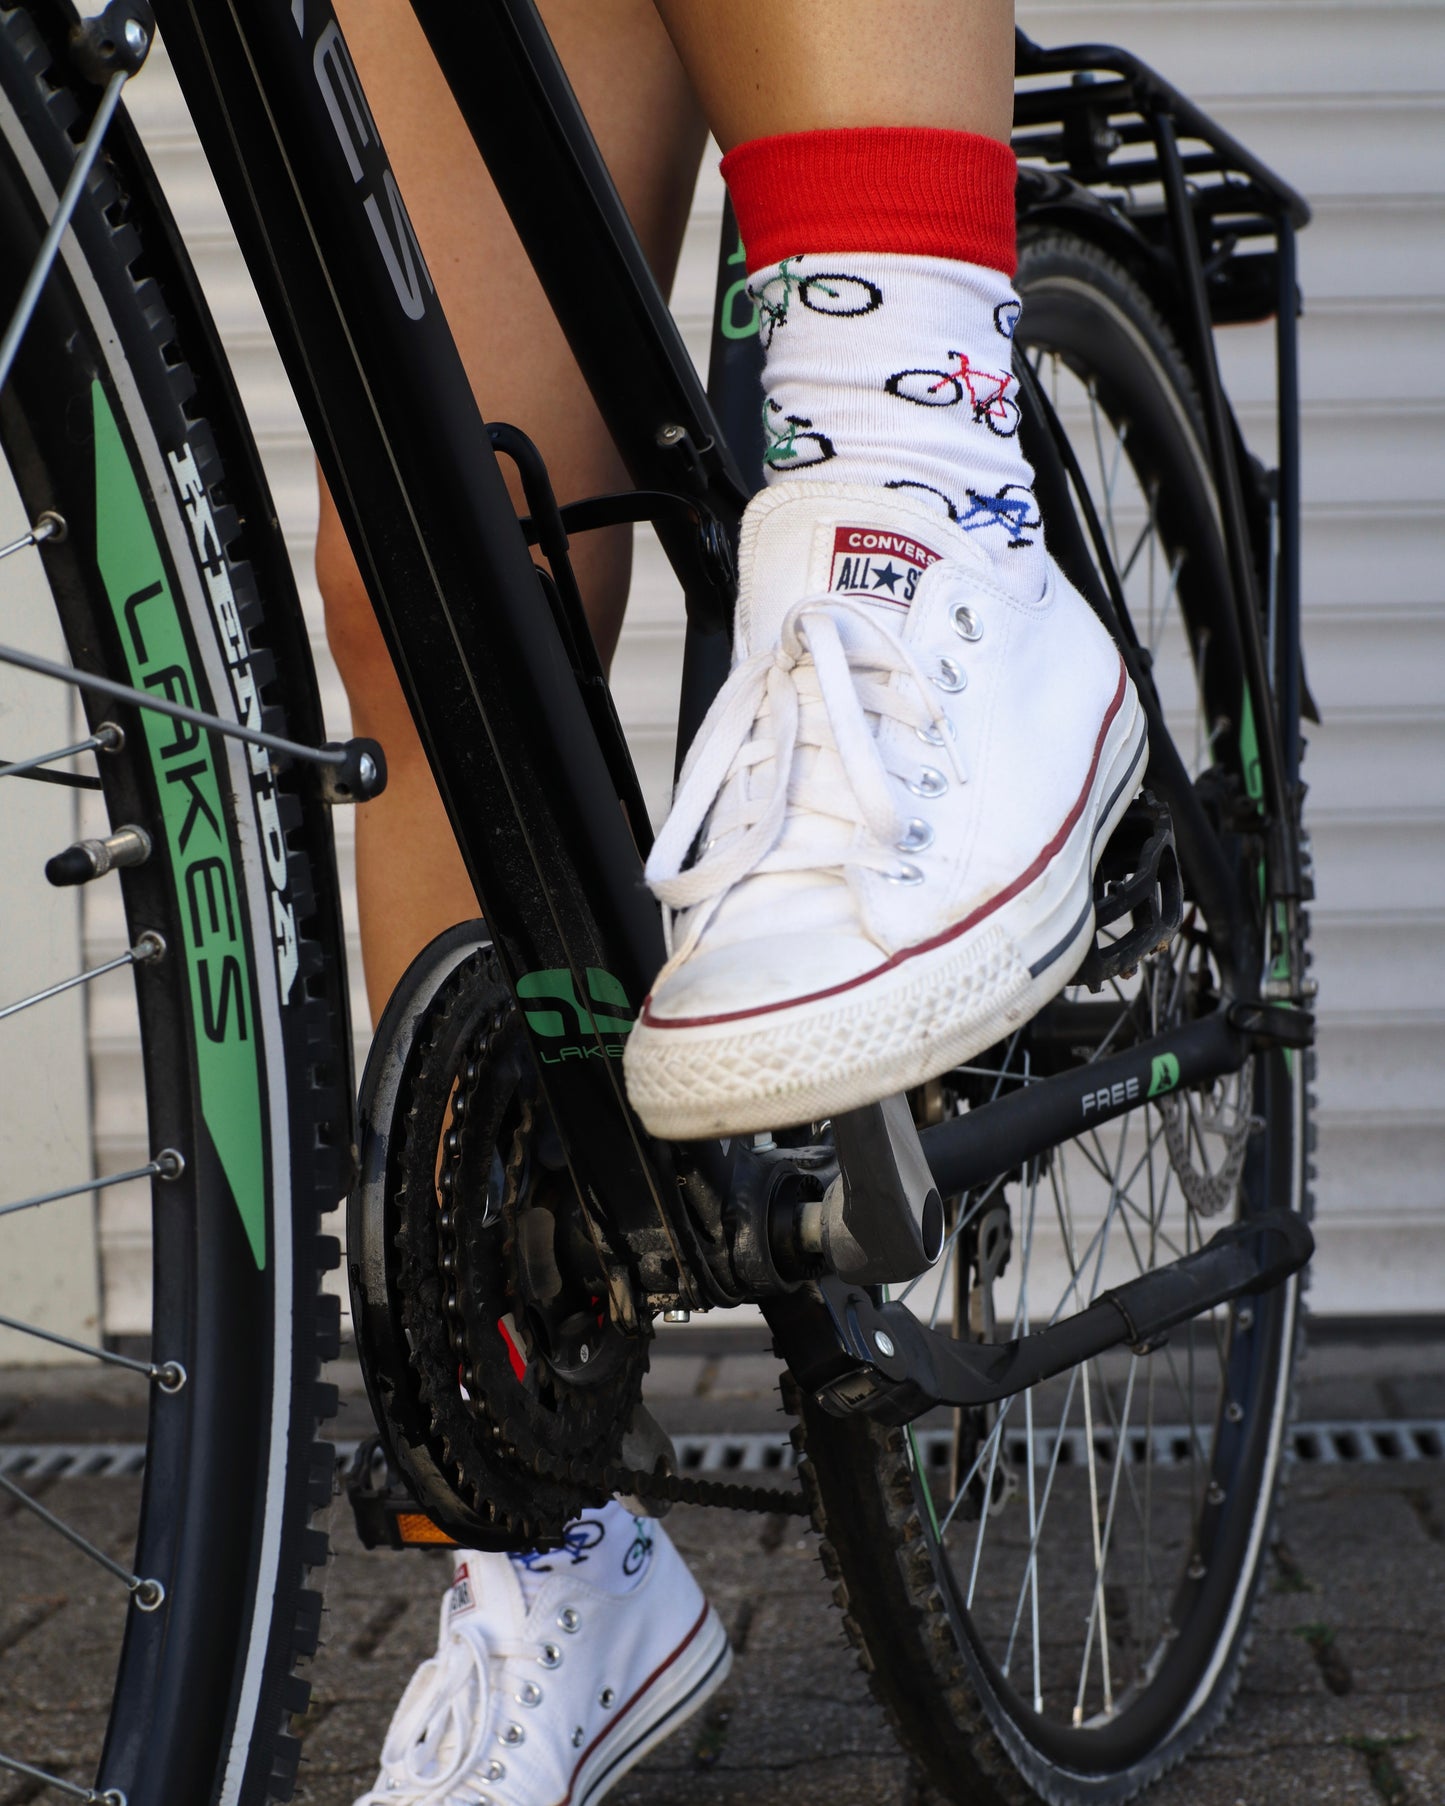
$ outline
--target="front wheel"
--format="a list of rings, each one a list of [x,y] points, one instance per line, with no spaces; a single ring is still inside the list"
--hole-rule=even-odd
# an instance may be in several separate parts
[[[935,1411],[904,1431],[833,1418],[795,1396],[808,1479],[851,1634],[902,1736],[946,1796],[971,1806],[1036,1799],[1077,1806],[1126,1801],[1200,1743],[1220,1722],[1238,1682],[1281,1473],[1301,1310],[1295,1281],[1198,1318],[1153,1353],[1114,1351],[987,1411]],[[1122,266],[1074,237],[1052,231],[1021,246],[1019,343],[1074,447],[1175,743],[1224,847],[1245,914],[1258,906],[1261,845],[1249,828],[1248,701],[1225,597],[1225,555],[1193,386],[1163,323]],[[1280,1206],[1304,1212],[1308,1055],[1270,1051],[1215,1086],[1175,1091],[1166,1068],[1137,1108],[948,1203],[946,1251],[935,1269],[900,1294],[927,1321],[970,1339],[1000,1343],[1076,1313],[1109,1288],[1188,1254],[1226,1222]],[[1170,946],[1096,993],[1072,986],[1013,1038],[927,1088],[917,1102],[927,1121],[975,1106],[1218,1009],[1224,985],[1187,871],[1184,925]]]
[[[1,773],[0,976],[0,1205],[0,1269],[8,1278],[0,1305],[30,1360],[54,1355],[14,1237],[31,1221],[51,1223],[79,1266],[91,1259],[96,1223],[149,1244],[126,1322],[138,1400],[150,1399],[145,1461],[133,1524],[108,1503],[102,1548],[64,1541],[10,1486],[0,1556],[6,1594],[94,1585],[82,1694],[103,1687],[90,1720],[32,1689],[35,1645],[21,1634],[0,1639],[0,1751],[23,1771],[26,1800],[53,1787],[113,1806],[248,1806],[291,1797],[300,1750],[289,1723],[310,1692],[293,1665],[317,1648],[326,1537],[309,1516],[330,1502],[335,1455],[315,1434],[335,1400],[319,1369],[338,1347],[338,1302],[318,1294],[340,1250],[318,1227],[345,1189],[350,1107],[346,1013],[329,823],[310,774],[251,745],[0,663],[5,760],[34,770]],[[227,377],[207,358],[205,324],[146,169],[120,122],[89,179],[0,397],[0,594],[6,646],[261,730],[313,742],[323,736],[304,632],[243,424],[229,413]],[[63,45],[17,8],[0,14],[0,316],[8,324],[95,107],[95,91],[68,87]],[[69,1521],[79,1508],[61,1483],[44,1504]],[[117,870],[75,844],[110,839]]]

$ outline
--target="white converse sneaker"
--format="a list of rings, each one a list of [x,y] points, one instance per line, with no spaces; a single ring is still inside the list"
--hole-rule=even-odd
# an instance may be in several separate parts
[[[732,1657],[725,1631],[660,1524],[638,1519],[633,1552],[641,1574],[629,1591],[617,1594],[583,1580],[565,1551],[552,1558],[539,1586],[505,1555],[464,1555],[442,1607],[438,1651],[418,1669],[396,1709],[383,1749],[378,1781],[354,1806],[591,1806],[638,1760],[695,1713],[728,1674]]]
[[[746,1132],[821,1119],[913,1086],[977,1054],[1035,1014],[1070,978],[1091,941],[1093,866],[1143,779],[1146,723],[1116,646],[1052,561],[1037,601],[1011,595],[963,530],[899,491],[799,481],[757,495],[744,516],[734,669],[689,751],[674,806],[648,861],[648,881],[669,912],[669,955],[625,1047],[628,1095],[649,1131],[674,1140]]]

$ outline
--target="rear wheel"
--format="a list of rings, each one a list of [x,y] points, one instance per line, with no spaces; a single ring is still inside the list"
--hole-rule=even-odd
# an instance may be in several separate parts
[[[316,1646],[322,1604],[306,1573],[324,1563],[327,1539],[308,1519],[332,1494],[333,1454],[315,1432],[334,1402],[318,1371],[337,1346],[338,1308],[318,1290],[338,1247],[318,1226],[345,1188],[350,1086],[329,823],[309,775],[239,742],[0,663],[4,760],[40,759],[34,774],[2,773],[4,943],[0,950],[0,1063],[8,1101],[61,1067],[44,1121],[7,1108],[1,1133],[7,1230],[71,1208],[77,1261],[92,1260],[94,1225],[132,1224],[151,1244],[149,1321],[129,1323],[124,1354],[151,1374],[146,1463],[133,1536],[108,1529],[103,1548],[51,1545],[73,1566],[93,1559],[113,1592],[110,1705],[90,1734],[27,1695],[27,1644],[10,1638],[0,1664],[0,1758],[130,1806],[289,1798],[298,1754],[288,1723],[309,1692],[292,1667]],[[258,584],[249,557],[285,570],[222,370],[187,364],[169,302],[195,324],[197,301],[181,281],[164,297],[154,276],[177,271],[168,226],[118,124],[118,146],[93,169],[0,399],[0,587],[8,645],[256,727],[308,741],[319,737],[319,708],[293,591]],[[0,322],[8,323],[95,109],[95,91],[68,88],[60,52],[19,9],[0,11]],[[122,831],[120,867],[75,891],[46,885],[46,858]],[[54,1350],[11,1243],[4,1256],[14,1350]],[[24,1481],[12,1484],[0,1554],[14,1592],[20,1528],[43,1529]],[[65,1487],[55,1486],[43,1503],[65,1519]],[[199,381],[216,426],[200,418]]]
[[[835,1419],[797,1400],[818,1515],[854,1640],[903,1736],[939,1786],[958,1801],[1123,1802],[1193,1748],[1222,1718],[1238,1681],[1279,1482],[1298,1329],[1298,1282],[1201,1317],[1153,1354],[1116,1351],[988,1411],[935,1412],[905,1432]],[[1026,303],[1017,337],[1074,448],[1179,752],[1226,848],[1245,909],[1257,908],[1260,845],[1248,830],[1252,748],[1236,636],[1225,611],[1225,553],[1191,382],[1163,324],[1123,268],[1087,244],[1053,232],[1023,243],[1018,285]],[[1213,1087],[1185,1090],[1160,1062],[1138,1108],[951,1202],[945,1257],[902,1294],[925,1319],[961,1337],[999,1343],[1073,1314],[1110,1287],[1183,1256],[1228,1221],[1279,1205],[1305,1210],[1306,1056],[1270,1052]],[[962,1111],[1215,1010],[1223,983],[1186,870],[1185,924],[1170,947],[1095,993],[1075,985],[1011,1040],[927,1089],[918,1106],[928,1116]]]

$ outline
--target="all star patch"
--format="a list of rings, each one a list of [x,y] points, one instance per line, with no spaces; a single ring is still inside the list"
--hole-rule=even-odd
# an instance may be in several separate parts
[[[874,528],[840,526],[835,529],[829,589],[835,593],[888,602],[904,608],[910,605],[922,572],[943,556],[910,535]]]
[[[448,1602],[448,1617],[452,1618],[474,1608],[476,1602],[466,1563],[461,1563],[455,1569]]]

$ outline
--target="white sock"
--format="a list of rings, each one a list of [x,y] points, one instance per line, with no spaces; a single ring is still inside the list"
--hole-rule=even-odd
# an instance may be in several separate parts
[[[770,484],[795,478],[898,487],[946,513],[992,559],[997,576],[1018,596],[1033,601],[1044,588],[1044,542],[1032,489],[1033,471],[1019,449],[1017,385],[1011,370],[1012,337],[1021,305],[1007,278],[993,268],[931,256],[885,253],[823,254],[795,256],[756,271],[748,286],[759,302],[765,355],[766,480]]]
[[[545,1582],[557,1571],[572,1572],[592,1586],[616,1595],[627,1594],[640,1582],[650,1563],[656,1526],[651,1518],[638,1518],[613,1499],[599,1510],[585,1512],[568,1524],[562,1549],[514,1554],[509,1557],[528,1609]]]

